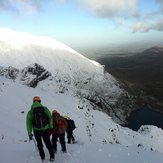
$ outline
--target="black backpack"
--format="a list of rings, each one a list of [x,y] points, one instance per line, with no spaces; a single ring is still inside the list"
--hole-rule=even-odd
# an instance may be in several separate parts
[[[68,124],[68,129],[70,130],[74,130],[76,128],[74,120],[70,119],[67,120]]]
[[[39,128],[43,128],[44,127],[49,123],[49,119],[47,115],[45,113],[45,108],[43,107],[36,107],[38,108],[34,108],[33,111],[33,117],[32,121],[33,127]]]

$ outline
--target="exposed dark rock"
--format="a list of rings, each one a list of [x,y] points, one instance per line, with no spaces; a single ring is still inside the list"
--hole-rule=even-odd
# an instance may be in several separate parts
[[[16,79],[19,72],[19,70],[11,66],[10,66],[6,68],[1,67],[0,70],[0,76],[5,76],[6,78],[15,80]]]
[[[41,66],[36,63],[33,65],[29,66],[25,68],[21,71],[22,76],[21,79],[22,81],[26,81],[26,84],[31,87],[35,88],[39,82],[44,80],[50,76],[51,76],[51,73],[50,73]]]

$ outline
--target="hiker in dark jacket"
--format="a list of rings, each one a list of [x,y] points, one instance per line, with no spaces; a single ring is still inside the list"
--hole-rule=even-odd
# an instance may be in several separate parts
[[[57,152],[57,140],[59,137],[59,141],[61,145],[61,148],[62,152],[66,152],[65,134],[67,126],[67,122],[64,117],[63,117],[55,110],[53,110],[52,113],[53,128],[52,137],[52,141],[54,152]]]
[[[72,143],[70,142],[75,143],[75,139],[73,135],[73,130],[76,128],[74,120],[70,119],[68,116],[64,116],[64,117],[67,121],[67,125],[68,123],[66,132],[67,134],[67,139],[68,139],[67,143],[70,144]]]
[[[43,147],[42,138],[49,152],[50,156],[50,162],[53,162],[54,160],[54,154],[52,146],[50,139],[49,132],[50,129],[52,129],[52,117],[50,112],[47,107],[46,107],[41,104],[41,100],[40,97],[36,96],[33,99],[33,103],[31,107],[31,108],[27,114],[26,121],[26,125],[29,138],[31,141],[33,138],[33,136],[32,131],[33,131],[37,144],[37,145],[41,159],[43,162],[45,159],[45,155]]]

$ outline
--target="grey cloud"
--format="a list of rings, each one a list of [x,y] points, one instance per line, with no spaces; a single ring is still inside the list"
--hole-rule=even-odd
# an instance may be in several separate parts
[[[145,23],[139,22],[135,24],[134,24],[132,28],[133,29],[133,33],[140,32],[147,32],[151,29],[151,25]]]
[[[0,10],[4,10],[14,12],[12,11],[17,12],[28,12],[30,13],[35,11],[39,11],[45,2],[44,0],[0,0]],[[47,2],[50,0],[45,1]],[[56,0],[51,0],[54,1]],[[64,0],[59,0],[62,1]]]
[[[56,6],[54,5],[58,4],[63,4],[67,2],[67,0],[0,0],[0,8],[1,12],[3,10],[14,12],[21,13],[31,13],[41,11],[44,9],[45,2],[46,4],[50,3],[48,4]]]
[[[163,0],[156,0],[156,2],[161,3],[163,3]]]
[[[156,0],[156,1],[160,6],[160,13],[163,13],[163,0]]]
[[[154,29],[161,31],[163,31],[163,20],[159,21],[155,26],[154,24]]]
[[[156,0],[154,1],[160,4],[160,8],[157,10],[149,12],[145,14],[142,14],[140,10],[140,17],[136,17],[138,18],[134,20],[137,20],[137,24],[136,22],[132,27],[133,33],[140,32],[148,32],[152,30],[159,31],[163,31],[163,22],[162,18],[163,8],[163,0]]]
[[[14,5],[14,3],[9,0],[0,0],[0,10],[7,10],[16,11],[16,9]]]
[[[140,22],[133,25],[133,31],[134,33],[139,32],[147,32],[151,30],[163,31],[163,20],[160,20],[155,23],[144,23]]]
[[[77,0],[72,2],[76,3],[76,1],[79,6],[84,6],[88,11],[92,11],[96,16],[105,18],[122,17],[133,17],[131,16],[135,13],[132,11],[135,11],[139,0]],[[49,3],[54,5],[58,3],[61,4],[66,3],[68,0],[25,0],[0,0],[0,10],[4,10],[22,12],[22,11],[27,12],[39,11],[40,10],[43,8],[45,3]]]
[[[128,14],[129,15],[135,11],[137,6],[138,0],[106,0],[79,0],[77,1],[81,3],[80,4],[84,5],[87,9],[91,11],[96,15],[100,17],[105,17],[107,18],[119,15],[119,14],[124,15]]]

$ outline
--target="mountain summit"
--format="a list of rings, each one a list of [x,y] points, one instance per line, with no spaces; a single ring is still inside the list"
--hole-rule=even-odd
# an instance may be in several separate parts
[[[152,47],[148,49],[146,49],[146,50],[141,53],[143,54],[147,54],[145,53],[150,54],[154,54],[159,53],[157,54],[162,53],[163,53],[163,47],[155,46],[153,47]]]
[[[119,123],[125,123],[126,116],[133,110],[134,102],[122,86],[113,76],[106,72],[103,66],[96,62],[88,59],[69,47],[51,38],[45,37],[35,36],[31,34],[25,33],[21,33],[17,32],[7,29],[0,29],[0,35],[2,36],[0,39],[0,75],[12,79],[17,82],[27,85],[31,87],[36,87],[57,93],[69,93],[73,95],[77,96],[81,99],[81,103],[79,104],[79,108],[83,108],[83,105],[87,104],[94,109],[102,110],[112,116],[115,121]]]

